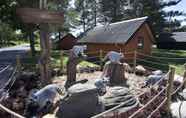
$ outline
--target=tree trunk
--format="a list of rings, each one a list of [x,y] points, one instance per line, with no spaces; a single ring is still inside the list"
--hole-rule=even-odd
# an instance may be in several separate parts
[[[41,56],[39,61],[40,69],[41,76],[42,82],[43,85],[47,85],[47,84],[51,83],[51,77],[50,62],[50,47],[51,49],[49,39],[48,25],[46,24],[41,24],[40,27],[40,38],[41,52]]]
[[[59,30],[58,34],[59,32],[59,40],[61,40],[61,32]]]
[[[35,52],[35,46],[34,33],[33,31],[30,31],[29,35],[30,47],[32,56],[36,56],[35,55],[36,50]]]
[[[83,23],[83,31],[85,32],[86,31],[86,27],[85,16],[85,0],[83,0],[83,19],[82,17]]]

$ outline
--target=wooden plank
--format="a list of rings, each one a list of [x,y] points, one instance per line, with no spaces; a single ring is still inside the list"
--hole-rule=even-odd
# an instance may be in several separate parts
[[[20,17],[23,21],[25,23],[32,23],[37,24],[44,23],[59,24],[63,24],[64,16],[64,14],[60,12],[54,11],[50,11],[41,9],[29,8],[17,8],[16,12],[19,17],[20,15]]]

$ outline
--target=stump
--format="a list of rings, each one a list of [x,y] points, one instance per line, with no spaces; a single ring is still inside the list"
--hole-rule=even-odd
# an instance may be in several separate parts
[[[121,63],[119,63],[107,62],[104,67],[103,74],[103,76],[108,77],[110,81],[110,84],[111,86],[116,85],[121,85],[126,84],[125,73],[125,66]]]

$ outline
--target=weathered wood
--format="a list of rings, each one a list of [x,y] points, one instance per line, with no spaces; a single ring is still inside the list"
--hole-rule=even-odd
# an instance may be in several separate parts
[[[43,87],[44,86],[50,83],[51,83],[51,77],[50,62],[50,52],[51,46],[50,48],[49,34],[49,30],[48,32],[49,27],[47,23],[46,25],[45,22],[41,22],[40,25],[40,40],[41,54],[39,62],[40,71],[42,83]],[[40,8],[41,10],[46,9],[47,9],[47,0],[40,0]]]
[[[21,72],[21,62],[20,55],[16,55],[16,63],[18,74],[22,73]]]
[[[76,77],[77,69],[76,68],[79,61],[79,58],[75,56],[76,55],[72,52],[74,51],[70,51],[69,59],[67,63],[67,80],[65,86],[65,88],[69,88],[72,84],[76,82]]]
[[[64,55],[63,57],[64,53],[62,49],[61,51],[61,55],[60,58],[61,56],[60,61],[60,70],[62,74],[64,71],[64,63],[63,65]]]
[[[40,69],[41,77],[43,85],[49,84],[51,82],[50,78],[51,78],[50,61],[50,45],[49,38],[48,25],[46,24],[41,24],[40,27],[40,40],[41,52],[42,50],[41,56],[39,61]]]
[[[133,70],[135,74],[135,69],[136,71],[135,67],[136,69],[136,63],[137,53],[135,49],[134,53],[133,66]]]
[[[63,24],[64,17],[63,13],[55,11],[50,11],[42,9],[28,8],[18,8],[16,11],[17,15],[21,17],[20,18],[24,21],[22,22],[26,23],[39,24],[44,23],[59,24]]]
[[[99,52],[100,56],[99,54],[100,62],[100,70],[103,70],[103,61],[102,63],[103,59],[103,50],[100,50]]]
[[[184,64],[184,73],[183,78],[184,82],[183,86],[184,84],[184,88],[186,88],[186,64]]]
[[[171,113],[170,107],[171,103],[171,98],[173,90],[173,82],[175,74],[175,68],[174,67],[170,67],[169,72],[170,70],[169,74],[168,78],[169,76],[167,83],[168,87],[167,85],[166,98],[167,96],[166,108],[169,113]]]
[[[3,110],[17,118],[24,118],[26,117],[22,116],[19,114],[7,108],[1,104],[0,105],[0,109]]]
[[[117,63],[107,62],[104,67],[103,73],[104,75],[102,76],[109,77],[110,81],[110,84],[113,85],[122,85],[126,84],[125,73],[125,66],[122,64],[121,63]]]

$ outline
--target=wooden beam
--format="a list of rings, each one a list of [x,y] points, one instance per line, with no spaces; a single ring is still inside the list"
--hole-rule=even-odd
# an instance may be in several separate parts
[[[39,24],[43,23],[58,24],[63,24],[64,18],[64,14],[61,12],[53,11],[49,11],[44,9],[28,8],[18,8],[16,11],[17,15],[20,16],[20,17],[24,23]],[[42,6],[41,4],[40,7]]]

